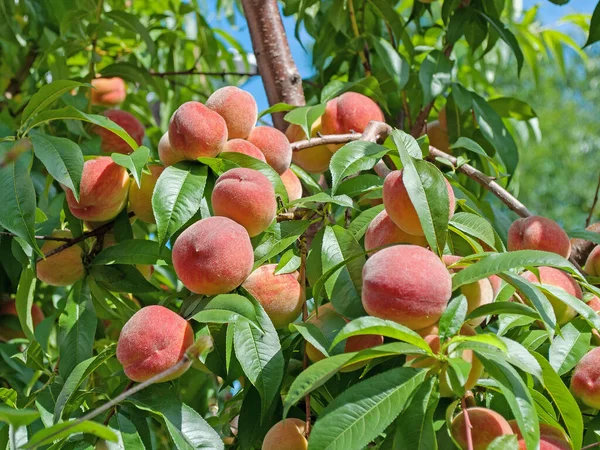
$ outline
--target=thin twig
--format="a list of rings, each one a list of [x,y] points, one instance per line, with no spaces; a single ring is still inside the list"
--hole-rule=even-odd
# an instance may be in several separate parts
[[[104,423],[105,427],[109,422],[116,412],[116,407],[113,407],[110,411],[105,420]],[[130,381],[123,390],[122,393],[126,392],[131,389],[131,388],[134,384],[134,382],[132,381]]]
[[[57,241],[65,242],[69,242],[74,239],[72,238],[59,237],[49,236],[34,236],[35,241],[36,240]],[[14,237],[18,236],[13,233],[2,231],[0,234],[1,235]]]
[[[38,47],[36,43],[33,43],[27,53],[23,60],[23,64],[11,79],[4,93],[4,97],[8,100],[12,99],[16,95],[21,92],[21,87],[22,85],[29,75],[38,54]],[[0,102],[0,112],[7,103],[8,102]]]
[[[465,421],[465,429],[467,444],[467,450],[474,450],[472,434],[471,430],[472,428],[466,404],[464,396],[461,400],[461,406]]]
[[[596,206],[600,189],[600,173],[599,175],[598,182],[596,188],[595,193],[589,214],[586,220],[586,227],[590,226],[593,215],[594,210]]]
[[[596,442],[598,443],[594,443],[581,448],[581,450],[587,450],[595,448],[600,447],[600,442]]]
[[[353,0],[348,1],[348,6],[351,24],[352,29],[355,36],[358,40],[360,38],[360,34],[357,23],[356,16],[353,3]],[[371,76],[371,67],[365,50],[364,49],[358,52],[360,58],[365,71],[366,76]]]
[[[188,70],[182,71],[172,71],[160,72],[150,71],[149,75],[163,78],[169,76],[192,75],[219,76],[217,77],[231,76],[250,77],[259,76],[259,72],[248,72],[226,71],[203,71],[192,68]]]

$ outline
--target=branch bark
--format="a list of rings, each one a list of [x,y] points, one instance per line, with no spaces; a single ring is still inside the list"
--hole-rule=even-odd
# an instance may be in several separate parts
[[[301,106],[305,104],[305,100],[302,85],[302,79],[292,57],[278,7],[277,0],[242,0],[242,4],[249,28],[254,51],[257,61],[259,73],[262,78],[270,105],[282,102],[293,105]],[[283,119],[283,113],[273,114],[273,122],[276,128],[284,132],[288,125]]]
[[[4,93],[4,97],[9,100],[19,93],[20,93],[22,85],[29,75],[31,69],[37,57],[38,51],[38,47],[36,43],[32,44],[23,60],[23,63],[21,67],[10,80],[9,85]],[[0,105],[0,112],[7,103],[7,102],[2,102]]]
[[[223,77],[226,76],[238,76],[242,77],[246,76],[251,77],[260,75],[259,73],[253,72],[247,72],[225,71],[217,72],[203,71],[199,71],[192,68],[191,70],[177,71],[157,72],[151,71],[148,73],[152,76],[163,78],[168,76],[189,75],[194,75],[217,76]]]

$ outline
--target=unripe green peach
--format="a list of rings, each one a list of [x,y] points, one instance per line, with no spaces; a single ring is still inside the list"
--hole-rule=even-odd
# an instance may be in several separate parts
[[[85,274],[85,269],[82,261],[83,251],[79,245],[73,245],[42,260],[36,264],[36,274],[38,279],[47,284],[54,286],[65,286],[73,284],[83,278]],[[41,248],[42,253],[47,254],[66,243],[62,241],[53,241],[47,240]],[[72,233],[68,230],[55,230],[52,234],[53,237],[72,238]]]
[[[154,188],[160,176],[164,170],[164,167],[160,165],[149,165],[150,174],[145,172],[142,174],[140,188],[135,182],[131,183],[129,194],[130,209],[134,212],[135,216],[146,223],[156,223],[152,206],[152,196]]]

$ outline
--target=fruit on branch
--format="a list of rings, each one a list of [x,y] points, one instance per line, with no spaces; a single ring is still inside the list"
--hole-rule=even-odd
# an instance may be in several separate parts
[[[281,274],[274,274],[278,264],[268,264],[260,267],[253,271],[242,285],[262,306],[276,328],[283,328],[296,319],[299,315],[302,308],[303,302],[301,287],[298,281],[299,275],[297,271],[291,273]]]
[[[263,154],[255,145],[244,139],[232,139],[227,141],[223,148],[222,153],[231,152],[244,154],[255,158],[261,161],[266,162],[265,156]]]
[[[384,180],[383,191],[383,200],[387,213],[394,223],[405,232],[413,235],[422,236],[424,233],[416,210],[410,198],[407,190],[403,182],[403,170],[391,172]],[[454,194],[450,183],[444,178],[445,185],[449,196],[449,219],[453,215],[456,203]]]
[[[441,114],[440,116],[440,120],[435,120],[430,122],[426,124],[423,130],[423,135],[427,135],[429,139],[430,145],[446,153],[451,153],[449,146],[449,137],[448,133],[447,128],[441,121]],[[445,115],[444,118],[445,121]]]
[[[297,175],[289,167],[284,173],[280,175],[282,181],[284,185],[290,202],[296,200],[300,199],[302,196],[302,185]]]
[[[502,281],[503,281],[500,277],[496,275],[491,275],[493,276],[488,277],[492,287],[494,295],[494,299],[497,296],[500,291],[502,287]]]
[[[600,409],[600,347],[596,347],[587,353],[578,363],[572,375],[570,387],[572,393],[584,404],[595,409]]]
[[[292,162],[308,172],[315,174],[324,172],[328,169],[332,154],[327,145],[321,145],[293,152],[292,157]],[[286,131],[286,135],[290,142],[297,142],[307,139],[306,135],[299,125],[291,124]],[[311,130],[311,138],[317,137],[322,131],[321,118],[313,123]]]
[[[225,120],[229,139],[239,138],[243,139],[247,138],[254,127],[258,116],[258,110],[256,102],[251,94],[234,86],[227,86],[219,89],[212,94],[205,103],[206,107],[216,112]]]
[[[352,133],[350,132],[362,133],[370,121],[375,121],[386,122],[383,113],[379,107],[373,100],[366,96],[355,92],[347,92],[331,100],[327,103],[325,111],[321,118],[322,122],[322,130],[324,135]],[[343,145],[337,144],[332,144],[327,146],[333,152],[337,151]]]
[[[0,342],[7,341],[18,338],[24,338],[25,336],[19,325],[19,329],[14,329],[3,323],[3,317],[10,316],[18,317],[15,300],[7,300],[9,301],[0,302]],[[33,303],[31,309],[31,314],[34,328],[45,319],[44,315],[40,308],[37,304]]]
[[[176,151],[172,148],[169,139],[169,135],[167,131],[161,138],[158,145],[158,153],[160,161],[166,166],[173,165],[185,159],[184,155],[180,152]]]
[[[116,353],[118,361],[122,364],[127,377],[136,382],[142,382],[170,368],[183,359],[186,351],[194,342],[194,336],[192,328],[188,322],[176,313],[162,306],[152,305],[143,308],[136,312],[123,327],[118,340]],[[175,379],[184,373],[191,364],[191,362],[175,373],[160,381],[162,382]]]
[[[560,429],[544,423],[539,423],[540,437],[540,450],[572,450],[572,447],[569,442],[568,437],[564,431]],[[514,433],[518,438],[519,450],[527,450],[525,441],[519,428],[516,420],[510,420],[509,423]]]
[[[291,163],[292,156],[292,152],[290,144],[285,134],[275,128],[266,126],[260,126],[254,128],[247,139],[258,148],[264,155],[267,163],[280,175],[288,169]]]
[[[211,198],[212,205],[215,216],[223,216],[233,220],[243,226],[251,237],[256,236],[266,230],[275,218],[277,211],[277,203],[273,186],[267,177],[258,171],[246,168],[233,168],[222,174],[215,183]]]
[[[215,157],[220,153],[228,138],[226,122],[219,114],[198,102],[190,101],[183,104],[175,111],[170,120],[168,132],[170,145],[173,151],[183,156],[183,159],[194,160],[200,157]]]
[[[368,251],[385,245],[402,243],[415,245],[423,247],[427,247],[428,243],[424,236],[416,236],[406,233],[397,226],[390,218],[384,209],[372,220],[367,229],[364,240],[365,248]],[[377,252],[368,253],[370,257]]]
[[[507,247],[509,251],[524,250],[538,250],[556,253],[566,258],[570,257],[571,245],[568,235],[565,232],[557,223],[550,219],[539,216],[530,216],[530,217],[518,219],[509,227]]]
[[[216,216],[200,220],[189,227],[177,238],[173,247],[172,256],[174,268],[180,280],[191,291],[198,294],[211,295],[226,293],[240,286],[252,271],[254,258],[252,245],[246,229],[229,218]]]
[[[533,283],[539,283],[553,286],[562,289],[568,294],[582,300],[583,294],[579,285],[570,275],[558,269],[550,267],[543,266],[538,268],[539,274],[539,278],[533,273],[529,271],[522,274],[522,277]],[[561,301],[553,295],[546,295],[554,310],[558,324],[563,324],[574,318],[578,314],[575,310]]]
[[[138,146],[142,144],[145,132],[143,124],[134,116],[127,111],[119,110],[106,110],[104,115],[122,128],[134,139]],[[91,130],[101,138],[101,148],[104,153],[113,153],[130,154],[135,150],[126,141],[110,130],[97,125]]]
[[[483,372],[483,366],[472,350],[464,350],[458,354],[455,352],[451,353],[451,357],[455,358],[459,357],[471,364],[471,368],[464,387],[466,391],[473,389]],[[438,368],[442,363],[435,358],[414,356],[411,355],[406,358],[407,365],[411,367],[424,368]],[[429,345],[434,353],[438,354],[441,348],[438,327],[427,327],[433,333],[423,335],[421,330],[418,331]],[[441,397],[451,397],[455,396],[448,384],[446,373],[448,368],[442,365],[439,377],[439,388]],[[467,336],[472,336],[476,335],[474,329],[465,324],[460,331],[460,335]]]
[[[65,286],[73,284],[84,277],[85,271],[82,259],[83,253],[82,248],[78,245],[73,245],[42,260],[36,264],[36,275],[39,280],[51,286]],[[46,240],[41,248],[42,253],[47,254],[66,243],[61,241]],[[52,237],[73,238],[72,233],[68,230],[56,230],[52,233]]]
[[[308,443],[305,436],[306,428],[306,423],[300,419],[294,418],[287,418],[275,424],[267,433],[263,441],[262,450],[279,450],[284,448],[287,450],[308,450]]]
[[[67,203],[72,214],[79,219],[92,222],[99,222],[111,220],[126,206],[130,180],[127,170],[113,161],[108,155],[85,161],[80,186],[80,198],[78,203],[69,187],[65,188]]]
[[[600,276],[600,245],[596,245],[590,253],[585,263],[584,270],[586,274],[597,277]]]
[[[445,310],[452,291],[450,275],[442,261],[431,251],[415,245],[397,245],[381,250],[367,260],[362,272],[363,283],[362,290],[362,304],[369,315],[395,321],[414,330],[423,328],[436,323]]]
[[[481,407],[473,407],[466,409],[472,426],[471,431],[473,446],[473,450],[486,450],[491,442],[498,437],[506,435],[513,435],[514,433],[510,425],[505,418],[493,410]],[[451,434],[462,450],[467,450],[467,438],[464,412],[462,411],[454,417],[451,427]]]
[[[118,77],[114,77],[112,78],[96,78],[91,81],[92,88],[91,91],[91,101],[93,105],[96,105],[112,107],[117,106],[124,102],[126,98],[126,86],[124,80]]]
[[[134,213],[137,218],[147,223],[156,223],[156,221],[152,207],[152,197],[153,191],[158,179],[164,170],[163,165],[148,165],[150,173],[143,172],[140,181],[142,186],[138,187],[137,183],[133,182],[131,184],[129,192],[129,198],[130,208]]]

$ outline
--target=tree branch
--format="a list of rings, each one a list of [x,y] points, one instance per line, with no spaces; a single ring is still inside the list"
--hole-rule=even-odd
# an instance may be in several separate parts
[[[590,226],[594,211],[595,208],[598,200],[598,197],[600,189],[600,174],[599,177],[595,192],[595,193],[589,214],[586,220],[586,227]]]
[[[205,71],[200,71],[193,68],[188,70],[182,71],[174,71],[160,72],[150,71],[149,75],[163,78],[168,76],[191,75],[195,75],[216,76],[220,77],[229,76],[238,76],[242,77],[246,76],[251,77],[255,76],[259,76],[259,72],[248,72],[226,71],[217,72]]]
[[[34,236],[35,241],[36,240],[55,241],[67,242],[71,242],[74,238],[57,237],[51,236]],[[13,233],[2,231],[0,234],[6,236],[14,237],[18,236]]]
[[[21,92],[21,87],[22,85],[29,75],[31,69],[37,57],[38,51],[38,47],[36,43],[33,43],[29,49],[23,60],[23,63],[21,67],[10,80],[6,90],[4,93],[4,97],[8,100],[12,99],[16,95]],[[7,103],[7,102],[5,101],[0,103],[0,112]]]
[[[306,270],[307,248],[306,235],[302,234],[299,239],[299,248],[301,261],[299,271],[299,280],[301,288],[301,293],[303,305],[302,308],[302,318],[303,322],[306,322],[308,318],[308,310],[306,302]],[[305,396],[305,433],[307,437],[309,436],[311,427],[311,418],[310,393]],[[309,365],[308,354],[306,350],[307,342],[304,342],[303,367],[303,371],[305,371]]]

